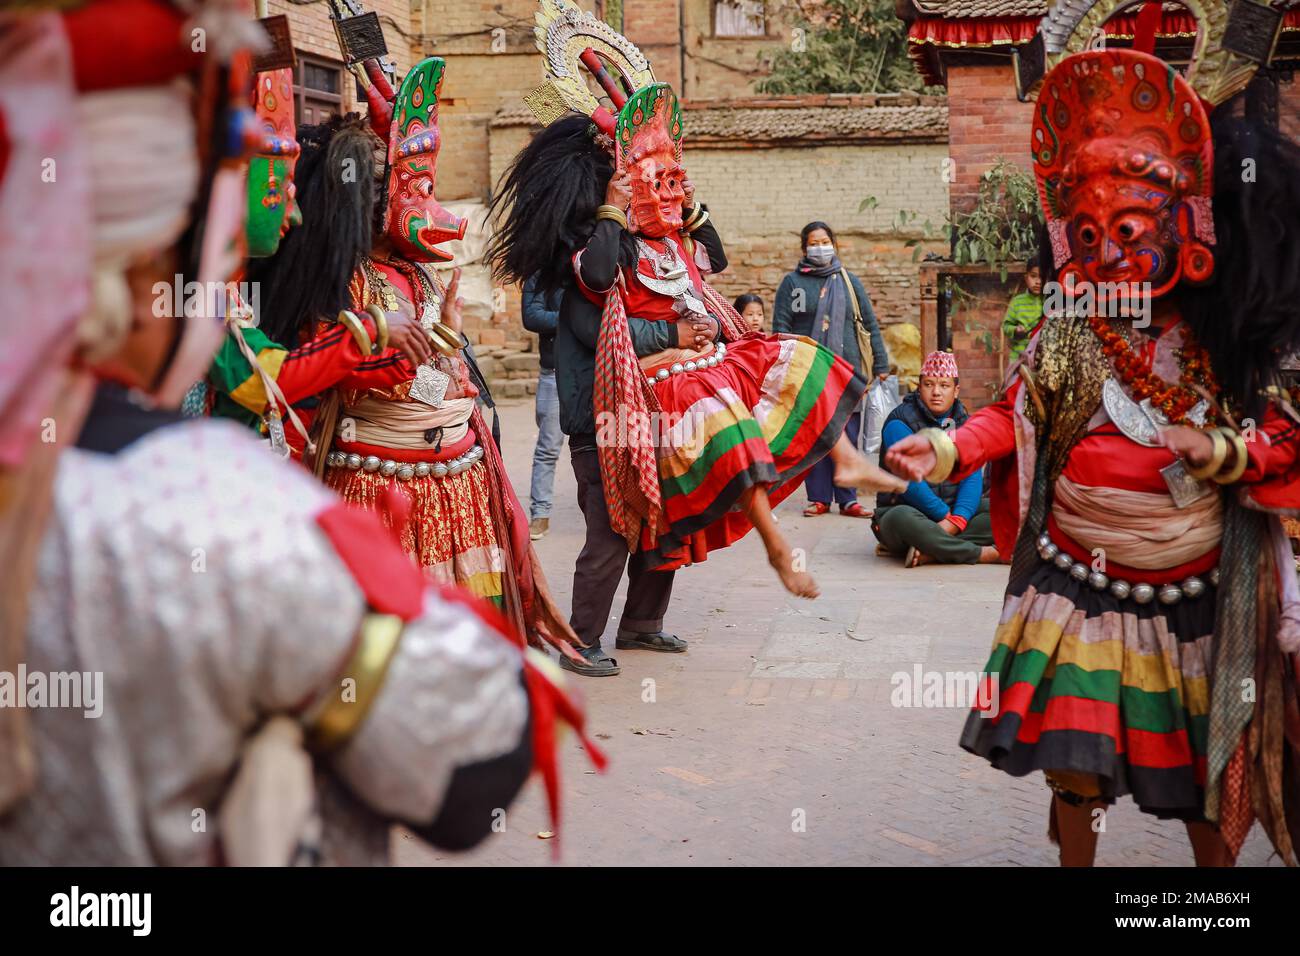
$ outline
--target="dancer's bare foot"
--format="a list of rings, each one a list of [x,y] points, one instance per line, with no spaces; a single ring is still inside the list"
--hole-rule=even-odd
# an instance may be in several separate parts
[[[836,464],[833,480],[834,485],[844,488],[854,488],[860,493],[891,492],[900,493],[907,490],[907,481],[884,470],[859,451],[853,448],[850,454],[845,455]]]
[[[1002,560],[997,548],[992,546],[982,546],[980,557],[978,563],[983,564],[992,564],[1005,563]]]
[[[804,571],[796,570],[794,566],[793,555],[788,551],[783,554],[769,555],[769,562],[777,573],[784,587],[793,595],[809,599],[816,599],[820,593],[819,588],[812,576]]]

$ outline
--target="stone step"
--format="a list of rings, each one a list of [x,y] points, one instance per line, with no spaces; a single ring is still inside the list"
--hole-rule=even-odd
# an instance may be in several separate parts
[[[540,357],[536,352],[527,354],[514,354],[505,356],[502,360],[504,368],[511,372],[521,371],[536,374],[540,367]]]

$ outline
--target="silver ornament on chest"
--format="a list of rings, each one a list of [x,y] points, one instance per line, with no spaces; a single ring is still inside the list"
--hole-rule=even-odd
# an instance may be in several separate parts
[[[452,378],[446,373],[428,364],[421,364],[416,371],[416,375],[408,394],[411,398],[436,408],[443,405],[448,387]]]
[[[1160,447],[1159,430],[1169,425],[1168,418],[1151,404],[1149,398],[1136,403],[1114,378],[1108,378],[1103,385],[1103,405],[1109,418],[1125,436],[1144,447]],[[1211,482],[1195,479],[1188,473],[1185,463],[1179,459],[1159,470],[1176,508],[1185,508],[1215,491]],[[1210,406],[1203,398],[1188,414],[1188,420],[1199,426],[1204,424]]]

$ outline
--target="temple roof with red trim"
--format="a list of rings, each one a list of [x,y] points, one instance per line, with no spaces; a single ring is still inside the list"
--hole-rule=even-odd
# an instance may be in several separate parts
[[[896,0],[896,14],[908,24],[908,52],[925,82],[930,85],[946,85],[945,63],[949,60],[974,56],[1010,56],[1011,48],[1030,41],[1051,4],[1047,0]],[[1180,3],[1165,3],[1157,41],[1189,41],[1196,36],[1196,20]],[[1300,64],[1300,9],[1293,4],[1285,15],[1282,36],[1273,63],[1293,68]],[[1105,25],[1108,36],[1122,41],[1133,37],[1139,4],[1112,18]]]

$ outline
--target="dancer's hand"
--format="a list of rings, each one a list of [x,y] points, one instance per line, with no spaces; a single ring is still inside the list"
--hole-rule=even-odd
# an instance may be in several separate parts
[[[936,467],[937,460],[933,447],[925,436],[913,433],[890,447],[886,453],[885,462],[890,470],[913,481],[920,481]]]
[[[685,208],[695,208],[695,203],[694,199],[696,188],[693,182],[689,179],[685,179],[681,182],[684,194],[684,202],[683,204]]]
[[[1213,441],[1206,432],[1200,429],[1184,426],[1170,426],[1159,430],[1159,440],[1162,445],[1194,467],[1199,469],[1210,462],[1214,448]]]
[[[621,210],[625,210],[630,206],[631,194],[630,175],[626,169],[615,173],[609,181],[605,195],[604,203],[615,207]]]
[[[424,329],[411,317],[402,312],[387,312],[386,316],[389,332],[389,345],[405,354],[413,367],[426,363],[433,356],[433,347]]]
[[[677,339],[679,348],[699,350],[712,341],[713,331],[712,324],[702,319],[687,318],[677,321]]]
[[[452,277],[449,283],[445,287],[440,316],[441,322],[459,333],[462,332],[463,326],[462,308],[465,300],[458,293],[462,270],[456,266],[452,271]]]

